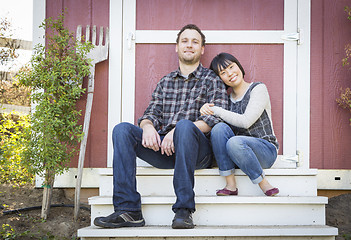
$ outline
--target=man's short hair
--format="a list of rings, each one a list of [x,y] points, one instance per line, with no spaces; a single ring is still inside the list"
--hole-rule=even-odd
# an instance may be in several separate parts
[[[201,36],[202,40],[201,42],[202,46],[205,46],[205,36],[202,32],[199,27],[194,24],[188,24],[186,25],[181,29],[177,35],[176,43],[178,44],[179,42],[179,38],[182,33],[183,32],[188,29],[192,30],[196,30]]]

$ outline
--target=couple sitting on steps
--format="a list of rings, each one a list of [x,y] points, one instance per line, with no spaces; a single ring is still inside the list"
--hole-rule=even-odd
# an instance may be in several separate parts
[[[191,215],[195,211],[194,170],[211,167],[214,155],[218,165],[220,175],[225,176],[227,184],[223,189],[217,190],[216,195],[238,195],[234,174],[235,167],[239,167],[243,172],[247,174],[253,183],[259,185],[265,195],[273,196],[279,193],[278,189],[270,185],[266,179],[262,169],[271,167],[276,159],[279,146],[272,127],[270,101],[267,89],[263,83],[257,82],[249,83],[244,80],[245,72],[239,61],[233,56],[227,53],[221,53],[212,60],[210,70],[200,65],[200,59],[205,47],[205,36],[196,25],[189,24],[183,27],[178,34],[176,41],[176,50],[179,60],[179,68],[162,78],[158,83],[153,93],[152,98],[142,117],[138,121],[138,126],[127,123],[121,123],[115,126],[112,136],[114,149],[113,162],[113,197],[114,213],[106,217],[98,217],[93,221],[96,226],[111,228],[144,226],[145,222],[141,210],[141,198],[136,189],[136,157],[140,158],[157,168],[164,169],[174,169],[173,185],[176,196],[176,201],[172,207],[175,214],[172,224],[172,228],[179,229],[190,229],[195,227]],[[227,95],[227,88],[232,88],[231,95]]]

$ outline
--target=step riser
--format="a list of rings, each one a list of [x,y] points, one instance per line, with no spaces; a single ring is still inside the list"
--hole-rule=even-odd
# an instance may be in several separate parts
[[[274,186],[278,187],[280,191],[280,196],[317,196],[317,185],[316,176],[267,176],[267,180]],[[142,196],[174,196],[173,183],[173,176],[137,176],[137,189]],[[196,195],[215,195],[216,190],[225,187],[225,178],[220,176],[195,176],[195,185],[194,190]],[[253,184],[247,176],[236,176],[236,179],[239,191],[239,195],[248,196],[261,196],[263,194],[258,185]],[[113,176],[100,176],[100,196],[112,196],[113,190]]]
[[[200,236],[202,237],[180,237],[182,238],[176,237],[152,237],[151,239],[154,240],[180,240],[178,239],[185,240],[209,240],[207,239],[214,240],[274,240],[306,240],[306,238],[307,237],[299,237],[301,236],[293,237],[284,237],[286,236],[280,237],[275,237],[273,238],[268,236],[266,237],[214,237],[210,236],[206,237]],[[108,237],[104,238],[98,237],[99,238],[89,237],[84,237],[79,239],[84,240],[131,240],[135,239],[142,240],[150,240],[150,238],[151,237],[141,237],[129,238],[120,237],[112,238]],[[310,240],[335,240],[335,237],[325,236],[327,237],[321,236],[323,237],[317,236],[309,236],[307,239]]]
[[[285,204],[237,204],[197,204],[197,210],[193,215],[194,223],[198,225],[214,226],[221,225],[304,225],[325,225],[325,209],[323,204],[293,204],[289,205]],[[147,225],[170,225],[174,216],[171,204],[144,204],[142,207],[143,215]],[[113,206],[107,204],[105,205],[92,205],[91,210],[92,225],[95,217],[106,216],[113,212]]]
[[[285,240],[304,240],[308,239],[321,240],[334,239],[334,236],[337,235],[337,229],[331,227],[314,225],[315,226],[258,226],[248,225],[246,226],[215,226],[211,227],[205,226],[197,226],[193,229],[173,229],[169,226],[147,226],[139,228],[131,228],[105,229],[93,226],[78,230],[78,237],[89,239],[129,239],[127,240],[135,239],[152,240],[156,239],[169,240],[174,240],[181,239],[186,240],[191,239],[212,240],[216,239],[221,240],[250,240],[254,239],[259,240],[263,239],[272,240],[282,239]]]

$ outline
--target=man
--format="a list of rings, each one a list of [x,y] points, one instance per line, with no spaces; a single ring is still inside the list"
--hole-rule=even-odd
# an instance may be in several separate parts
[[[204,53],[205,37],[199,28],[195,25],[190,24],[183,27],[177,35],[176,45],[179,61],[179,69],[169,74],[161,79],[153,93],[152,98],[144,114],[138,121],[139,127],[128,123],[119,123],[113,130],[113,143],[114,149],[113,164],[114,190],[113,195],[114,213],[106,217],[99,217],[94,220],[96,226],[115,228],[129,226],[144,226],[145,222],[142,215],[140,196],[136,189],[136,160],[137,156],[155,167],[163,169],[174,169],[173,185],[176,196],[176,201],[172,208],[175,213],[171,228],[186,229],[194,228],[192,214],[195,210],[194,191],[194,170],[207,168],[211,165],[213,157],[210,142],[206,135],[220,119],[210,115],[200,116],[199,108],[207,102],[211,102],[218,106],[227,108],[227,96],[224,84],[212,71],[205,68],[200,64],[200,56]]]

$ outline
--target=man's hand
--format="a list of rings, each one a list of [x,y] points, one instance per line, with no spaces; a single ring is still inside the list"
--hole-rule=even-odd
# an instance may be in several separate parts
[[[145,119],[140,123],[140,127],[143,129],[142,140],[142,145],[146,148],[148,148],[154,150],[155,152],[158,151],[161,144],[161,140],[159,135],[155,128],[154,127],[151,121]]]
[[[201,115],[213,115],[214,113],[211,109],[210,107],[212,107],[215,105],[212,103],[207,103],[203,105],[200,110]]]
[[[171,156],[174,152],[175,153],[173,138],[173,136],[175,128],[174,127],[171,131],[166,134],[162,141],[161,146],[161,152],[162,154],[166,153],[167,156]]]

